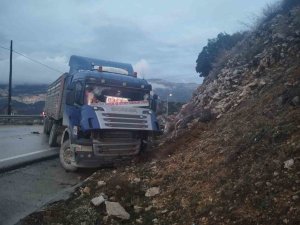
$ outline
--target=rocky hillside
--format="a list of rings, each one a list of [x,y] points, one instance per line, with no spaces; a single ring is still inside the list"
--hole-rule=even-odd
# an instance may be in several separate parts
[[[259,101],[259,96],[268,91],[272,86],[279,85],[287,92],[281,98],[286,99],[289,95],[289,100],[295,107],[299,102],[299,81],[298,77],[292,75],[298,68],[300,53],[299,49],[300,41],[300,17],[298,7],[284,14],[278,14],[268,21],[262,24],[254,32],[248,32],[245,38],[235,46],[234,50],[222,54],[216,68],[204,79],[204,84],[200,86],[194,94],[193,100],[189,102],[177,117],[177,121],[179,126],[185,126],[188,120],[178,121],[191,115],[191,109],[196,120],[203,110],[209,110],[211,114],[219,119],[223,114],[235,111],[242,103],[252,99]],[[281,95],[277,91],[276,94]]]
[[[151,154],[144,154],[129,165],[119,165],[116,170],[104,169],[97,171],[66,201],[60,201],[49,205],[44,209],[29,216],[23,220],[23,224],[204,224],[300,224],[300,68],[300,1],[285,0],[280,10],[264,20],[255,30],[248,32],[244,39],[228,52],[221,54],[219,62],[206,78],[203,84],[195,91],[192,99],[180,112],[169,126],[169,134]],[[121,205],[110,203],[117,202]]]

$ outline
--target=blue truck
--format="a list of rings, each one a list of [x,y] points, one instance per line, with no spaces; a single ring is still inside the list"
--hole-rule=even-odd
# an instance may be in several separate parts
[[[56,81],[49,85],[46,96],[44,126],[44,131],[49,137],[49,146],[56,146],[60,142],[60,151],[59,156],[61,164],[67,171],[74,171],[78,168],[85,167],[97,167],[114,163],[120,160],[129,159],[138,154],[147,147],[148,137],[159,132],[159,126],[155,114],[157,103],[157,95],[151,95],[152,86],[145,80],[138,78],[130,64],[102,60],[72,55],[69,62],[70,71],[60,76]]]

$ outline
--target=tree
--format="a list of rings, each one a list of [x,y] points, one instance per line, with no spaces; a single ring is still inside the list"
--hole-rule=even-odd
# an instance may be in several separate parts
[[[235,46],[237,42],[241,40],[243,36],[244,35],[240,33],[236,33],[232,35],[230,35],[226,33],[219,33],[217,37],[217,38],[212,39],[208,39],[208,44],[204,47],[203,48],[201,52],[200,52],[196,61],[197,65],[196,66],[196,72],[198,72],[200,77],[206,77],[213,68],[213,63],[217,61],[218,56],[222,51],[226,50],[226,51],[230,50],[233,46]]]

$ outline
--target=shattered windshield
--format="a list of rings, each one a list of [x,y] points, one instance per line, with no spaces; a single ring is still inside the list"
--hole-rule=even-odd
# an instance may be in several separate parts
[[[85,88],[85,104],[92,105],[92,104],[103,103],[109,104],[120,103],[126,103],[142,101],[149,101],[149,93],[144,92],[130,89],[116,87],[112,87],[102,86],[95,84],[87,84]]]

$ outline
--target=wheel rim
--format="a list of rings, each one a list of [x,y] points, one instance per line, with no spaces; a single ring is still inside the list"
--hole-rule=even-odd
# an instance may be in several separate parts
[[[63,158],[65,163],[66,162],[67,164],[71,164],[73,157],[73,153],[71,149],[69,148],[71,147],[69,147],[65,149],[63,153]]]

